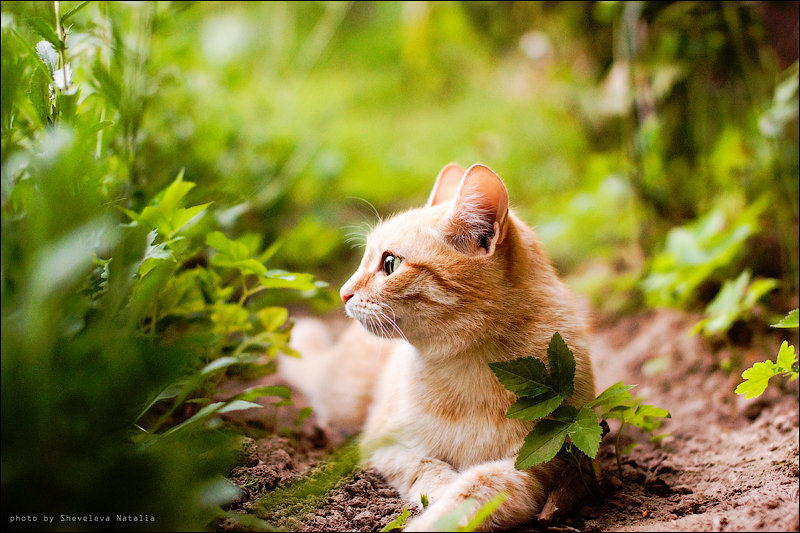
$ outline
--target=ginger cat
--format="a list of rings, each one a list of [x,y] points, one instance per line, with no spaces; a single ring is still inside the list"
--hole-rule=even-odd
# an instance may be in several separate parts
[[[548,505],[563,508],[580,499],[582,491],[566,471],[573,466],[560,459],[522,471],[514,468],[515,457],[532,425],[527,421],[504,418],[505,411],[517,399],[496,380],[487,363],[529,356],[544,358],[550,338],[557,330],[574,352],[576,362],[574,403],[581,404],[594,398],[594,383],[588,351],[588,331],[581,306],[566,289],[543,252],[534,232],[509,210],[507,191],[501,179],[487,167],[477,163],[465,171],[453,162],[441,170],[426,205],[384,220],[370,232],[360,267],[339,291],[348,315],[358,321],[347,329],[335,344],[322,323],[303,319],[294,326],[293,343],[304,359],[282,358],[281,373],[307,395],[321,422],[355,432],[363,427],[361,448],[368,465],[378,470],[409,502],[419,507],[421,494],[428,495],[428,509],[408,523],[407,531],[432,531],[437,520],[470,498],[475,498],[474,510],[503,490],[509,496],[483,525],[483,529],[508,528],[536,517],[551,491],[557,498]]]

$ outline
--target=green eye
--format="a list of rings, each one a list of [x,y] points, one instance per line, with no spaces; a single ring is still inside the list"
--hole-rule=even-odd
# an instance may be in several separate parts
[[[387,275],[392,274],[400,265],[402,259],[391,254],[385,254],[383,262],[383,268]]]

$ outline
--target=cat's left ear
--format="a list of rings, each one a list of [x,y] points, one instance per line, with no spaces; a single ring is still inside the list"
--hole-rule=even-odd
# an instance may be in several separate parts
[[[475,164],[465,172],[459,186],[444,229],[444,235],[448,242],[461,252],[470,255],[493,255],[496,246],[502,242],[507,232],[508,208],[508,196],[506,188],[502,181],[492,170],[481,164]]]

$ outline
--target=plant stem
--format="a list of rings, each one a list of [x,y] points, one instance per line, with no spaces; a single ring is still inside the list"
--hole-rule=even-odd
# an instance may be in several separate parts
[[[589,487],[584,477],[582,470],[582,464],[583,454],[576,454],[572,456],[574,461],[580,478],[582,483],[586,490],[589,495],[593,497],[594,496],[593,492]]]
[[[621,482],[623,477],[620,456],[619,444],[622,431],[625,425],[625,421],[623,419],[617,434],[615,440],[615,453],[618,470],[618,475]]]
[[[62,73],[64,90],[68,89],[67,88],[66,57],[65,54],[66,43],[63,29],[61,24],[60,7],[60,1],[54,0],[54,9],[56,32],[61,45],[58,50],[61,71]],[[58,94],[59,90],[56,84],[54,83],[55,98],[54,99],[54,120],[58,120],[60,113],[59,114]]]

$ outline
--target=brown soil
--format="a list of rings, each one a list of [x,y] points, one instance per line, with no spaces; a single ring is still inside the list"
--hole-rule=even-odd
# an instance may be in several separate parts
[[[635,428],[625,428],[619,447],[633,447],[622,455],[622,479],[618,475],[613,443],[619,427],[612,424],[598,455],[602,474],[599,498],[554,524],[531,522],[518,530],[531,531],[799,531],[798,500],[800,496],[798,456],[798,382],[786,384],[784,378],[774,378],[764,395],[748,401],[732,392],[740,380],[741,366],[776,356],[782,330],[750,338],[747,345],[715,345],[688,332],[699,317],[666,310],[638,314],[597,327],[593,355],[598,392],[618,381],[639,385],[632,392],[646,398],[644,402],[668,409],[672,416],[657,433],[669,433],[657,443]],[[269,514],[270,523],[289,530],[324,531],[377,531],[401,512],[405,505],[398,495],[374,470],[357,468],[314,506],[293,515]],[[248,464],[236,470],[231,480],[243,487],[243,497],[230,508],[234,511],[252,512],[259,497],[275,487],[283,487],[317,468],[343,440],[315,426],[313,415],[290,437],[275,436],[251,442]],[[274,418],[265,421],[263,412],[245,411],[235,419],[252,432],[256,427],[270,432],[291,427],[304,399],[295,397],[295,405],[278,409]],[[229,519],[218,526],[219,530],[245,529]],[[734,372],[722,371],[727,361],[733,361]]]

